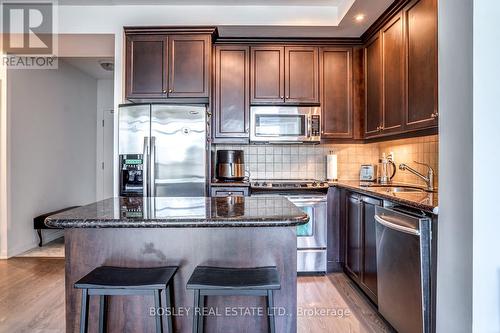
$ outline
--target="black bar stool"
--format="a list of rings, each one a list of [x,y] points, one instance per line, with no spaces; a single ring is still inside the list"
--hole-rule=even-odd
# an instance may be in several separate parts
[[[201,310],[204,306],[205,302],[205,296],[236,296],[240,295],[253,296],[265,296],[267,305],[269,332],[274,333],[275,329],[273,290],[278,290],[281,288],[279,275],[276,267],[238,268],[227,268],[203,266],[196,267],[187,284],[187,289],[194,289],[194,306]],[[200,311],[195,310],[193,317],[193,333],[203,333],[203,315],[200,315]]]
[[[161,307],[161,293],[164,289],[166,297],[166,307],[170,307],[172,302],[173,289],[172,284],[172,279],[179,267],[173,266],[149,268],[126,268],[106,266],[102,266],[95,269],[75,283],[74,287],[78,289],[82,289],[82,294],[80,328],[80,333],[86,333],[88,329],[88,323],[89,301],[91,295],[99,295],[100,299],[99,318],[99,332],[106,332],[106,319],[107,297],[115,295],[142,295],[149,294],[154,296],[156,310]],[[157,333],[163,332],[162,318],[158,311],[155,316]],[[173,332],[171,315],[167,319],[168,333]]]

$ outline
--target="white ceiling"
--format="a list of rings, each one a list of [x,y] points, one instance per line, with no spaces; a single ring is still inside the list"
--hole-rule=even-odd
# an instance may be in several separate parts
[[[94,7],[94,12],[104,15],[114,15],[119,21],[121,17],[127,17],[125,25],[136,25],[135,21],[151,25],[209,25],[218,26],[220,36],[225,37],[358,37],[396,0],[245,0],[142,0],[59,0],[59,4],[69,9],[75,6],[82,6],[78,11],[87,12],[86,8]],[[365,18],[362,22],[358,22],[353,18],[359,14],[364,14]],[[132,10],[136,15],[130,16]]]
[[[243,1],[239,0],[59,0],[59,5],[143,5],[169,5],[206,6],[261,6],[263,5],[272,6],[340,6],[344,3],[353,2],[349,0],[247,0]]]
[[[113,58],[105,58],[83,57],[64,57],[59,59],[69,64],[90,76],[96,79],[113,79],[113,71],[105,71],[100,65],[100,61],[113,61]]]

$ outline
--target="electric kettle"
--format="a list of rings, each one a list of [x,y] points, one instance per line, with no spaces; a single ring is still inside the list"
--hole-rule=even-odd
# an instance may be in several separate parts
[[[392,153],[387,155],[387,158],[384,152],[381,159],[379,160],[380,164],[380,183],[383,184],[387,184],[391,183],[392,180],[395,175],[397,169],[395,164],[393,161],[393,157]]]

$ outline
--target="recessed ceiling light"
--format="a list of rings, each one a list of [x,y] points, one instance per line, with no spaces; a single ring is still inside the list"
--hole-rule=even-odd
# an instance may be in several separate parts
[[[359,14],[354,17],[355,21],[360,22],[364,20],[365,19],[365,15],[363,14]]]

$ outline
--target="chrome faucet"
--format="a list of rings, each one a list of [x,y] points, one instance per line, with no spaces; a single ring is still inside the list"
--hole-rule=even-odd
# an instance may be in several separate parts
[[[434,191],[434,171],[431,166],[427,165],[427,164],[415,161],[414,162],[414,163],[425,166],[428,168],[427,172],[427,176],[424,175],[420,173],[406,164],[402,163],[399,165],[399,169],[403,171],[406,170],[412,173],[420,178],[425,181],[426,185],[426,191],[430,192]]]

